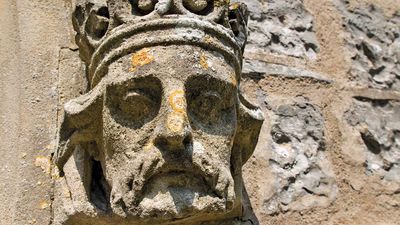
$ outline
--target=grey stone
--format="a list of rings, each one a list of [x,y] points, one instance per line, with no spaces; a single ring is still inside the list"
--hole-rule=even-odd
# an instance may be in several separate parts
[[[371,4],[367,7],[358,7],[354,9],[349,9],[348,1],[340,0],[336,0],[335,3],[343,15],[344,22],[343,25],[348,33],[348,35],[345,39],[347,48],[350,54],[352,62],[351,68],[349,72],[355,86],[368,87],[384,89],[400,90],[400,82],[399,78],[400,74],[399,46],[400,38],[400,15],[398,11],[389,18],[386,17],[380,9]]]
[[[323,116],[319,110],[303,99],[298,99],[294,104],[287,104],[279,106],[274,110],[275,118],[271,129],[272,145],[271,143],[272,152],[270,163],[273,172],[276,176],[276,193],[269,199],[264,202],[265,211],[269,214],[274,214],[279,212],[303,210],[320,206],[325,206],[335,199],[338,191],[336,185],[335,179],[331,170],[331,166],[325,155],[325,140]]]
[[[314,32],[312,15],[306,9],[302,0],[278,1],[274,0],[262,1],[253,1],[242,1],[249,5],[250,9],[250,16],[249,27],[250,33],[247,50],[249,52],[255,52],[260,51],[300,58],[311,59],[315,59],[316,55],[319,51],[319,45]]]
[[[349,124],[359,131],[360,137],[364,144],[365,150],[367,155],[365,163],[366,174],[377,175],[386,180],[399,182],[400,180],[398,174],[400,162],[400,103],[396,101],[384,100],[375,100],[364,98],[355,98],[353,108],[346,113],[346,118]]]

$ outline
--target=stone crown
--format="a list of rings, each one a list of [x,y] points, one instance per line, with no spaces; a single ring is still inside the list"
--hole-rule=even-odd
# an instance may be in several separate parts
[[[108,66],[114,61],[123,56],[142,48],[160,45],[196,45],[208,50],[216,51],[224,55],[236,68],[238,79],[241,71],[242,55],[247,36],[247,9],[245,5],[237,3],[230,5],[229,0],[81,0],[76,6],[73,16],[73,23],[76,33],[76,42],[79,47],[81,57],[86,64],[88,77],[91,88],[95,87],[107,73]]]

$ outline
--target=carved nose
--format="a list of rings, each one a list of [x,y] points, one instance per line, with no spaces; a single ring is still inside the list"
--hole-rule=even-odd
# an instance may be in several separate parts
[[[192,131],[185,113],[177,112],[172,112],[167,116],[165,124],[161,125],[160,131],[157,135],[155,140],[155,144],[160,148],[165,150],[174,151],[178,151],[185,150],[192,141]]]

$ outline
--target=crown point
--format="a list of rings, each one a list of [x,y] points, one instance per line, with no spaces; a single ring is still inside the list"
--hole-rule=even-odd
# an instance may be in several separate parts
[[[187,8],[194,12],[199,12],[205,9],[208,5],[209,4],[207,0],[184,0],[184,2],[183,2]]]
[[[154,10],[155,4],[158,2],[155,0],[139,0],[138,3],[138,7],[139,9],[144,11],[147,12]]]

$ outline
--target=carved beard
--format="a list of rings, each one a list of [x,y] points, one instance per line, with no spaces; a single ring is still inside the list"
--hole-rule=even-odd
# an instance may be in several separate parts
[[[158,218],[164,220],[180,218],[180,219],[207,214],[212,214],[225,213],[233,208],[234,202],[236,198],[234,188],[234,181],[230,171],[225,165],[217,160],[214,160],[201,149],[196,147],[190,146],[190,156],[182,156],[181,151],[176,154],[169,153],[163,156],[157,148],[141,152],[122,169],[123,173],[113,178],[113,182],[111,194],[111,207],[114,213],[124,217],[131,216],[143,218]]]

